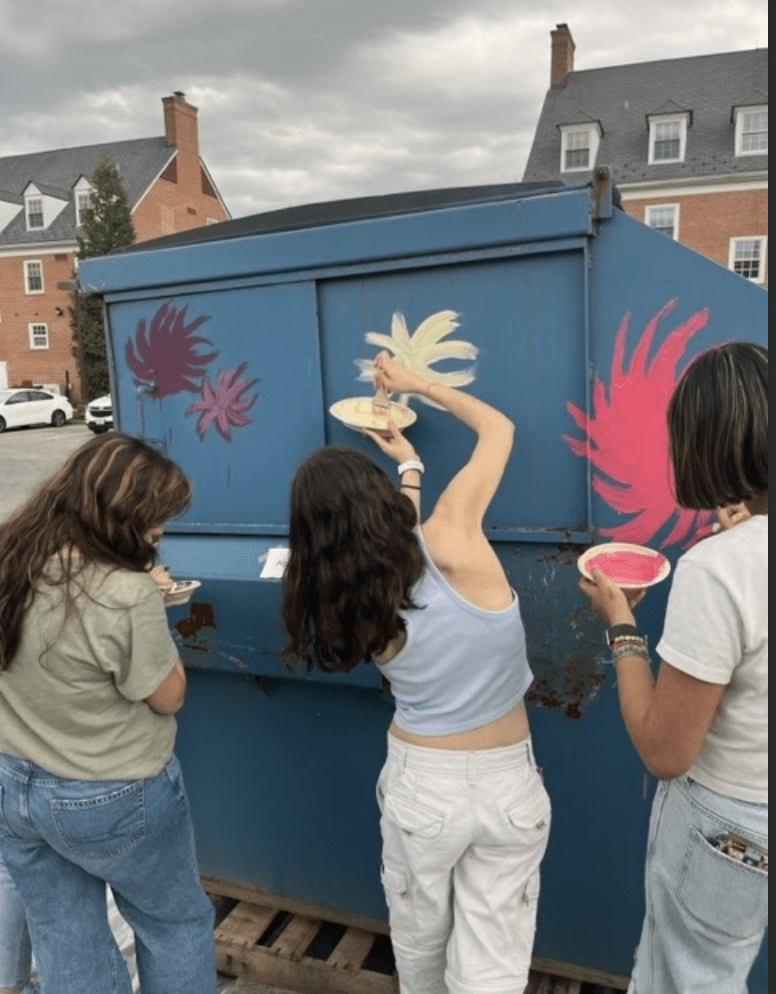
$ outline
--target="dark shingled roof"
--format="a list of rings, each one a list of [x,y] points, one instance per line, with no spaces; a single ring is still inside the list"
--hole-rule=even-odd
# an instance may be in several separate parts
[[[20,211],[7,227],[0,232],[0,245],[32,244],[75,240],[77,233],[75,218],[74,186],[82,176],[90,180],[100,159],[107,153],[117,165],[133,209],[154,180],[177,151],[177,147],[167,143],[164,136],[54,150],[0,158],[0,200],[13,203],[23,203],[21,195],[31,181],[42,193],[68,200],[68,204],[47,229],[27,231],[24,211]]]
[[[644,181],[679,180],[691,177],[720,177],[766,171],[768,155],[734,156],[735,125],[732,113],[734,107],[768,103],[767,48],[747,51],[683,58],[571,72],[563,83],[548,90],[523,179],[529,181],[561,177],[575,183],[590,177],[592,172],[560,173],[561,134],[558,126],[600,120],[603,132],[595,163],[608,165],[618,186]],[[648,165],[649,137],[647,118],[650,114],[689,112],[691,116],[684,162]]]

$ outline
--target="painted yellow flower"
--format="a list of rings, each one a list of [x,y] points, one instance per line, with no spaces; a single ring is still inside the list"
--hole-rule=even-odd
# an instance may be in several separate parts
[[[434,381],[453,387],[462,387],[475,380],[475,367],[445,372],[436,371],[431,368],[433,364],[446,360],[475,360],[479,351],[472,343],[461,340],[441,341],[460,326],[457,311],[443,310],[429,316],[419,324],[414,333],[410,335],[403,312],[397,311],[393,314],[390,335],[369,331],[365,336],[365,341],[381,350],[385,349],[410,369]],[[360,359],[355,361],[360,369],[359,381],[372,382],[374,374],[374,361]],[[426,398],[420,397],[423,402],[433,407],[441,406]],[[400,395],[399,402],[406,403],[410,395]]]

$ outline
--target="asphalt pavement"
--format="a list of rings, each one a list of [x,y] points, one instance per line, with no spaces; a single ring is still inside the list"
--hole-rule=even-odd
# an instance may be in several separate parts
[[[71,422],[61,428],[47,427],[28,427],[8,429],[0,434],[0,521],[4,520],[27,499],[35,487],[58,468],[70,453],[95,436],[82,422]]]

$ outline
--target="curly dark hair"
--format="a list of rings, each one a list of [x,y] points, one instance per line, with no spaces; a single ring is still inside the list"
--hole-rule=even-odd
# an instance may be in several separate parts
[[[0,526],[0,671],[8,669],[19,647],[24,617],[41,583],[65,587],[68,613],[82,586],[77,580],[87,567],[98,564],[135,571],[146,570],[154,560],[156,549],[146,537],[149,531],[186,509],[191,499],[191,484],[176,464],[144,442],[116,431],[94,438],[74,452],[54,475],[43,482],[26,502]],[[52,558],[58,561],[59,568],[51,574],[45,569]]]
[[[735,342],[710,349],[694,360],[682,377],[670,401],[667,418],[677,501],[684,509],[709,510],[753,499],[768,488],[768,350],[758,344]]]
[[[314,452],[299,467],[292,485],[290,505],[290,556],[284,579],[283,621],[291,637],[283,653],[287,664],[295,656],[311,669],[316,665],[328,672],[344,672],[384,651],[389,642],[404,629],[399,609],[415,608],[410,592],[424,571],[424,559],[416,533],[417,515],[412,501],[395,487],[385,472],[363,452],[350,447],[330,446]]]

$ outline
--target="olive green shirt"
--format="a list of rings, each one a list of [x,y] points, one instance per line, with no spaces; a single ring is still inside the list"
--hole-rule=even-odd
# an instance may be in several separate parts
[[[84,587],[67,615],[63,587],[41,583],[24,622],[20,647],[7,670],[0,674],[0,751],[29,760],[58,777],[82,780],[121,780],[145,778],[157,774],[171,755],[177,730],[174,716],[157,714],[144,702],[171,672],[179,656],[170,634],[161,591],[149,574],[94,566],[85,569],[78,584]]]

